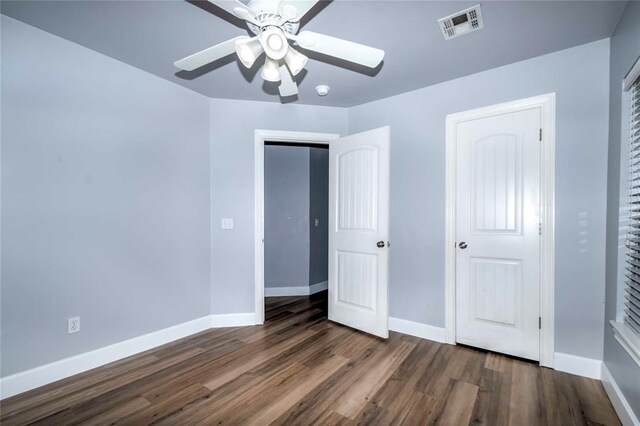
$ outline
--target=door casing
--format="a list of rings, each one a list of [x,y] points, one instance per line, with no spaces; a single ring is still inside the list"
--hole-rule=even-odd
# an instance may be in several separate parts
[[[540,342],[540,365],[553,368],[554,362],[554,228],[555,169],[555,93],[543,95],[447,115],[446,120],[446,213],[445,246],[445,343],[456,345],[456,251],[455,247],[456,225],[456,133],[458,124],[467,121],[536,108],[540,108],[542,112],[540,183],[540,221],[541,225],[540,248],[540,315],[541,319]]]
[[[270,141],[284,142],[304,145],[309,143],[318,144],[329,144],[331,140],[339,138],[339,134],[284,131],[270,130],[255,130],[255,144],[254,155],[255,159],[254,172],[255,209],[254,254],[255,294],[254,298],[255,304],[255,324],[259,325],[264,323],[264,200],[264,152],[265,142]]]

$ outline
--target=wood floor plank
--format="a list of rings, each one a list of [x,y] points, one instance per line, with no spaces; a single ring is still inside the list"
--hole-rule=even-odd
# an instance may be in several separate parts
[[[277,333],[290,327],[301,325],[308,326],[307,322],[320,314],[320,317],[324,316],[324,312],[320,309],[314,309],[303,313],[299,315],[296,315],[292,313],[286,318],[281,319],[274,323],[266,323],[264,326],[260,327],[260,332],[253,334],[242,339],[245,343],[251,343],[262,339],[272,334]]]
[[[169,426],[180,425],[193,425],[214,414],[219,412],[239,398],[243,398],[252,389],[264,382],[264,376],[246,373],[234,380],[212,391],[207,395],[202,398],[193,401],[157,421],[156,424]],[[276,375],[280,371],[289,367],[290,363],[275,365],[269,374]]]
[[[509,424],[517,425],[540,424],[544,424],[543,422],[540,397],[541,393],[538,387],[538,379],[540,372],[538,367],[531,363],[520,361],[514,361],[513,365],[509,419]]]
[[[116,424],[135,426],[152,424],[154,422],[174,412],[177,408],[182,407],[190,403],[201,399],[209,394],[210,390],[198,383],[193,383],[192,385],[175,393],[170,398],[164,398],[160,401],[155,401],[146,397],[144,399],[150,401],[151,405],[127,417],[121,417],[117,419]]]
[[[285,351],[290,349],[317,333],[312,330],[305,330],[290,339],[276,344],[259,352],[255,352],[231,362],[224,366],[224,372],[220,373],[218,370],[210,379],[204,381],[204,385],[208,388],[212,390],[232,380],[247,371],[263,363]]]
[[[556,393],[555,401],[550,401],[546,404],[542,404],[543,411],[547,416],[549,407],[558,406],[557,412],[562,412],[562,423],[568,426],[585,424],[586,419],[572,375],[556,371],[552,378],[557,390]],[[549,371],[542,371],[541,369],[540,374],[548,374]]]
[[[122,360],[73,376],[16,396],[0,401],[0,411],[3,419],[16,413],[37,405],[66,395],[86,388],[95,384],[158,361],[158,357],[154,355],[147,355],[145,356]]]
[[[467,350],[463,352],[463,359],[459,365],[462,368],[455,373],[455,379],[478,386],[483,376],[484,368],[486,361],[486,353],[474,349],[466,348]]]
[[[460,378],[464,371],[466,358],[466,354],[469,349],[462,347],[455,347],[448,345],[440,345],[431,362],[430,368],[425,371],[418,379],[416,385],[416,389],[426,394],[437,397],[446,393],[451,380]]]
[[[368,401],[354,419],[343,418],[350,420],[349,424],[354,425],[371,425],[373,424],[381,426],[390,426],[394,424],[393,422],[392,415],[384,408]]]
[[[280,423],[277,421],[271,424],[274,425],[287,425],[292,424],[301,426],[305,425],[316,426],[342,426],[351,425],[352,423],[350,420],[342,416],[337,413],[330,411],[324,413],[314,421],[310,423]]]
[[[389,377],[393,374],[395,370],[415,347],[415,343],[401,342],[399,345],[388,351],[382,353],[378,362],[369,369],[356,377],[354,381],[350,384],[350,388],[342,396],[338,404],[334,407],[333,411],[346,417],[353,419],[372,397],[384,384]]]
[[[428,419],[432,417],[437,407],[437,398],[415,391],[408,403],[403,407],[399,407],[394,413],[393,425],[394,424],[419,425],[427,423]]]
[[[107,424],[112,424],[118,420],[124,418],[149,406],[150,404],[144,397],[135,397],[111,409],[101,413],[97,416],[84,420],[80,423],[84,426],[101,426]],[[70,424],[68,421],[64,420],[60,425]],[[47,422],[43,422],[50,425],[54,423]]]
[[[268,398],[265,405],[246,418],[246,424],[257,425],[264,425],[272,422],[306,396],[310,392],[347,363],[347,359],[337,356],[333,356],[320,365],[314,366],[314,368],[307,367],[308,374],[291,383],[282,389],[281,396],[278,400],[274,401]]]
[[[201,348],[196,348],[184,352],[179,355],[154,362],[143,367],[106,380],[98,384],[42,403],[29,409],[2,418],[2,423],[7,425],[18,424],[27,424],[49,416],[55,413],[82,403],[119,388],[129,382],[145,376],[154,371],[158,371],[202,352]]]
[[[511,395],[511,376],[506,372],[502,372],[486,367],[483,371],[475,404],[472,416],[472,424],[494,425],[499,426],[509,424],[509,410]]]
[[[55,424],[55,425],[78,424],[98,416],[113,415],[113,413],[120,413],[129,414],[137,410],[131,410],[130,401],[140,400],[134,407],[142,408],[149,405],[149,402],[144,398],[120,388],[118,388],[81,402],[65,408],[35,422],[35,424],[50,425]],[[118,410],[121,406],[129,407],[124,410]]]
[[[617,424],[619,421],[616,414],[607,398],[606,393],[601,383],[597,381],[588,378],[576,376],[572,376],[584,414],[588,421],[599,424]]]
[[[246,391],[242,397],[230,402],[214,412],[197,423],[199,425],[222,424],[245,424],[250,416],[272,398],[271,393],[280,395],[283,388],[297,377],[304,376],[310,372],[307,368],[297,363],[289,362],[285,368],[280,370],[275,374],[264,377],[262,381]]]
[[[513,360],[509,357],[505,355],[490,352],[486,354],[485,364],[485,368],[494,370],[502,373],[511,372]]]
[[[264,326],[211,329],[0,402],[0,422],[4,425],[70,425],[74,424],[167,425],[221,424],[240,425],[423,425],[427,424],[542,425],[620,425],[600,382],[539,367],[533,363],[463,346],[452,346],[391,332],[386,340],[328,321],[326,296],[324,292],[308,297],[267,298],[265,309],[266,322]]]
[[[429,424],[458,425],[466,425],[470,423],[471,418],[478,390],[478,386],[457,380],[451,380],[447,394],[442,405],[442,411],[429,419]]]
[[[180,363],[171,366],[167,368],[150,374],[138,380],[127,385],[143,395],[153,394],[153,398],[157,401],[170,396],[177,391],[185,388],[194,383],[199,383],[204,374],[208,374],[216,364],[222,359],[232,356],[245,349],[247,345],[239,341],[232,340],[222,345],[206,351]]]

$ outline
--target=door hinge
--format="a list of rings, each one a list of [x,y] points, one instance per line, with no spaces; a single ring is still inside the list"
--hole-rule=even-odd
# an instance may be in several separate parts
[[[541,317],[539,317],[539,329],[541,329]]]
[[[540,128],[539,131],[539,141],[542,141],[542,128]]]
[[[539,235],[541,235],[542,227],[541,223],[539,223],[538,230]]]

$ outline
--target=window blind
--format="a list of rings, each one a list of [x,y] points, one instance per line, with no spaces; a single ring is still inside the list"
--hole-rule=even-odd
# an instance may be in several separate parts
[[[627,259],[624,302],[624,322],[636,333],[640,336],[640,78],[632,86],[630,90],[630,125],[629,156],[629,223],[626,240],[627,252]]]

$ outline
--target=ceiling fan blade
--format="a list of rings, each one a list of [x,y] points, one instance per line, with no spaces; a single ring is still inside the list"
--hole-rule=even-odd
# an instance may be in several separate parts
[[[191,55],[178,61],[174,62],[174,65],[179,68],[187,71],[191,71],[202,66],[219,59],[227,56],[235,52],[235,45],[237,40],[249,38],[248,36],[240,36],[221,43],[214,46]]]
[[[372,68],[374,68],[380,64],[384,57],[385,52],[383,50],[367,46],[341,39],[309,31],[303,31],[297,36],[287,34],[287,37],[297,42],[299,46],[305,49],[342,59],[351,62]]]
[[[281,81],[279,87],[279,92],[281,97],[286,97],[293,96],[298,94],[298,90],[297,83],[293,79],[286,65],[280,65],[280,73]]]
[[[207,0],[211,3],[231,14],[241,19],[257,24],[255,20],[256,15],[254,11],[249,8],[244,4],[237,0]]]
[[[281,0],[278,10],[280,15],[289,18],[286,20],[293,22],[299,22],[303,16],[307,14],[311,8],[317,4],[320,0]]]

